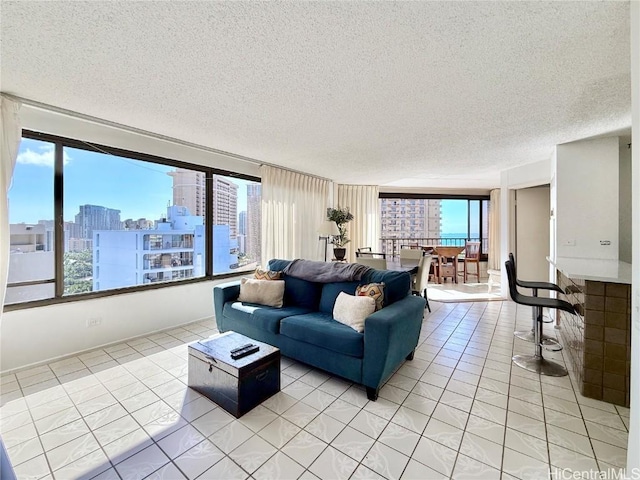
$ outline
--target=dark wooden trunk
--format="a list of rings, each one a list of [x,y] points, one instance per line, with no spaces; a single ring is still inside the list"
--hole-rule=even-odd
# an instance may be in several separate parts
[[[232,331],[207,341],[197,342],[189,346],[188,385],[210,399],[231,414],[238,418],[280,390],[280,351],[274,347],[248,338]],[[230,350],[247,343],[253,343],[260,346],[260,351],[237,360],[230,359]]]

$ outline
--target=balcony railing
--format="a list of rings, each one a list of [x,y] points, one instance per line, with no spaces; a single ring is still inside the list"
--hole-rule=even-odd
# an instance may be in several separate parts
[[[442,237],[405,238],[394,237],[381,237],[381,251],[392,257],[398,257],[400,248],[416,248],[424,246],[458,246],[463,247],[466,241],[481,241],[481,254],[486,257],[488,250],[488,238],[468,237],[456,237],[452,238]]]

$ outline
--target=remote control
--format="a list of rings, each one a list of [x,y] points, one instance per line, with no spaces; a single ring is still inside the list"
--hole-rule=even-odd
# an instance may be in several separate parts
[[[231,358],[235,360],[242,358],[258,351],[259,351],[259,346],[250,344],[239,350],[231,352]]]
[[[242,346],[230,350],[230,353],[233,354],[244,350],[253,346],[255,345],[253,344],[249,343]]]

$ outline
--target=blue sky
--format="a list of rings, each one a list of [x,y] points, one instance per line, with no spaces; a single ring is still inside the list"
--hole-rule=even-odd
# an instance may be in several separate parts
[[[73,222],[81,204],[91,204],[121,210],[121,220],[143,218],[154,220],[166,215],[166,208],[172,201],[172,178],[166,174],[174,168],[161,165],[65,147],[65,181],[64,220]],[[35,223],[39,220],[53,220],[53,170],[54,152],[52,144],[23,138],[9,194],[10,208],[10,223]],[[447,234],[467,234],[467,200],[443,200],[441,204],[442,220],[442,233]],[[232,179],[238,186],[238,213],[246,208],[246,180]]]
[[[442,200],[441,205],[442,233],[449,234],[465,234],[462,236],[466,236],[468,226],[467,221],[468,216],[467,209],[467,200]]]
[[[64,221],[73,221],[79,210],[79,205],[91,204],[121,210],[121,220],[143,218],[155,220],[166,214],[166,208],[172,201],[172,178],[166,174],[174,168],[172,167],[70,148],[65,148],[64,167],[65,190],[64,205]],[[53,220],[53,174],[54,152],[52,144],[30,139],[23,139],[21,145],[9,195],[10,207],[10,223],[35,223],[39,220]],[[238,179],[232,179],[238,186],[238,212],[246,209],[246,182]]]

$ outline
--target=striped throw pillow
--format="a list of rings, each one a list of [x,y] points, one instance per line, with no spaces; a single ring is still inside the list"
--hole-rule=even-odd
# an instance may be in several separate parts
[[[254,274],[254,278],[260,280],[279,280],[283,279],[283,271],[275,271],[265,270],[258,267]]]

